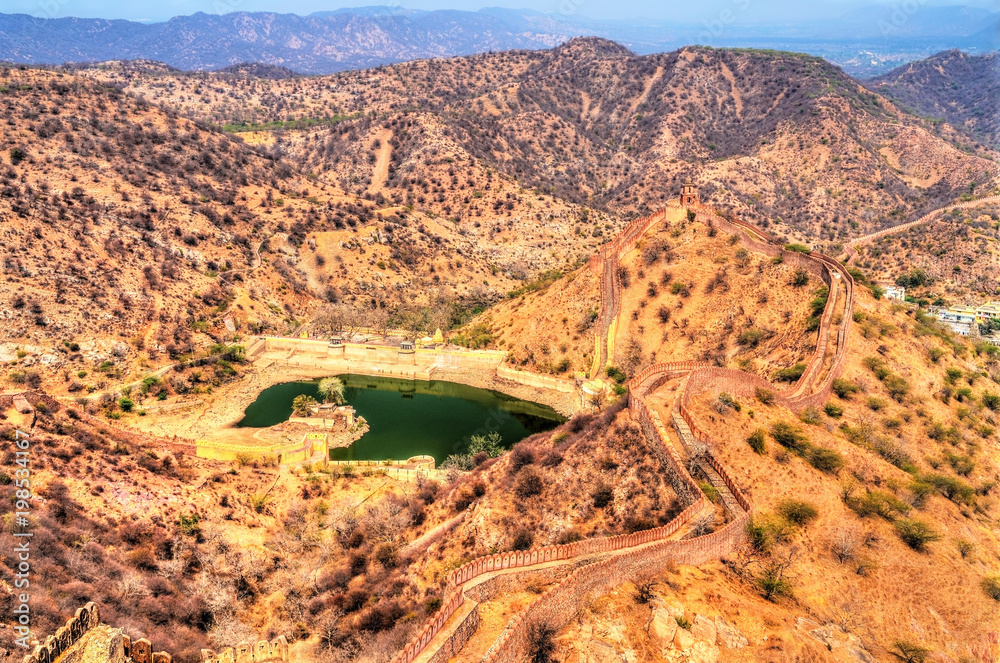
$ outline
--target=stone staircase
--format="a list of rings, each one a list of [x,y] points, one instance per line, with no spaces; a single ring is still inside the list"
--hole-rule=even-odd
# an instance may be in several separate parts
[[[718,492],[724,507],[732,518],[737,518],[746,512],[728,486],[712,465],[706,461],[707,445],[696,438],[690,428],[676,408],[671,414],[672,421],[689,459],[693,461],[703,475]]]

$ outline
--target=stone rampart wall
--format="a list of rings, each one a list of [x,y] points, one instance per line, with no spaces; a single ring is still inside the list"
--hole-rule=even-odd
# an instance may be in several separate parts
[[[294,355],[305,355],[317,358],[345,362],[349,364],[363,363],[422,367],[427,368],[437,366],[460,369],[489,370],[495,369],[506,356],[503,352],[487,350],[456,350],[418,349],[414,351],[401,351],[396,347],[349,343],[333,346],[324,340],[274,337],[265,337],[263,349],[255,350],[254,356],[259,356],[265,352],[287,352]]]
[[[573,574],[551,589],[511,621],[501,637],[487,653],[483,660],[487,663],[518,663],[524,660],[528,652],[531,627],[535,624],[544,624],[557,630],[566,625],[589,597],[602,595],[624,583],[645,575],[661,572],[671,564],[697,565],[726,555],[744,540],[749,514],[744,514],[716,532],[702,537],[681,541],[664,541],[653,546],[621,555],[611,557],[604,561],[577,569]]]
[[[83,607],[78,609],[73,617],[68,620],[64,626],[57,629],[56,633],[47,637],[31,652],[22,659],[22,663],[52,663],[80,639],[87,632],[100,623],[99,609],[95,603],[89,602]]]
[[[554,376],[542,375],[515,369],[503,365],[499,365],[496,370],[498,377],[520,384],[528,386],[549,389],[565,393],[572,393],[578,390],[575,381],[559,378]]]
[[[915,220],[887,228],[862,236],[851,241],[850,244],[854,246],[870,242],[890,234],[901,232],[920,224],[925,223],[933,219],[937,215],[947,210],[954,209],[964,209],[974,207],[982,204],[995,203],[1000,203],[1000,196],[988,196],[976,200],[960,202],[943,207],[933,211]]]
[[[286,637],[282,635],[271,641],[262,640],[252,643],[242,643],[232,648],[228,648],[217,654],[211,650],[202,650],[202,657],[203,663],[260,663],[264,661],[288,661],[289,649]]]

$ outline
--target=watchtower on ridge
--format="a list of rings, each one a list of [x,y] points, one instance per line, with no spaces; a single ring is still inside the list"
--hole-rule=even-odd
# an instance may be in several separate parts
[[[699,204],[699,195],[695,186],[691,180],[686,180],[682,186],[680,201],[682,206],[690,206]]]

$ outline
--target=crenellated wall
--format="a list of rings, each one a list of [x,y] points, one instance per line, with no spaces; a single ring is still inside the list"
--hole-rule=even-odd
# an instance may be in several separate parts
[[[697,483],[687,470],[673,445],[659,416],[643,400],[641,387],[705,367],[702,362],[676,362],[651,366],[640,373],[630,382],[629,413],[637,420],[664,468],[668,470],[675,492],[687,505],[683,512],[665,526],[634,533],[480,557],[450,572],[447,578],[446,598],[438,612],[394,659],[394,663],[411,663],[446,626],[450,618],[463,607],[484,599],[471,582],[486,574],[529,571],[535,567],[561,561],[583,565],[547,592],[511,622],[504,634],[491,649],[485,661],[517,661],[523,659],[530,625],[539,619],[558,628],[574,613],[585,596],[594,591],[606,591],[641,572],[661,570],[669,563],[696,564],[725,555],[744,538],[746,524],[753,506],[719,462],[708,453],[707,459],[730,489],[744,511],[718,531],[710,535],[682,541],[668,541],[709,504]],[[479,624],[478,610],[472,610],[456,625],[441,647],[457,653],[475,630],[470,624]],[[439,650],[431,656],[436,662],[442,655]],[[606,560],[588,563],[590,558]]]
[[[83,607],[78,609],[73,617],[68,620],[64,626],[57,629],[56,633],[49,636],[29,654],[22,659],[22,663],[51,663],[72,647],[83,635],[100,623],[99,609],[95,603],[89,602]]]
[[[62,656],[70,653],[86,634],[100,625],[99,607],[90,601],[52,635],[22,659],[22,663],[53,663]],[[148,639],[143,638],[134,640],[117,629],[102,633],[98,630],[97,635],[101,638],[102,646],[97,648],[102,657],[107,657],[107,663],[172,663],[172,656],[165,652],[154,652]],[[234,648],[228,648],[219,654],[209,650],[202,650],[203,663],[256,663],[288,660],[288,644],[284,635],[274,640],[240,644]],[[88,659],[86,663],[103,663]]]
[[[264,661],[287,661],[289,648],[287,638],[283,635],[271,641],[261,640],[254,643],[242,643],[232,648],[227,648],[218,654],[212,650],[202,649],[202,663],[260,663]]]
[[[982,204],[993,203],[1000,203],[1000,196],[993,195],[973,200],[957,202],[935,210],[913,221],[907,222],[893,226],[856,238],[849,243],[852,247],[873,241],[887,235],[901,232],[920,224],[925,223],[933,219],[933,217],[947,210],[954,209],[962,209],[974,207]]]
[[[99,608],[95,603],[89,602],[83,607],[78,609],[73,617],[68,620],[65,626],[59,628],[54,635],[49,636],[29,654],[22,659],[22,663],[53,663],[65,654],[67,658],[84,636],[100,624]],[[146,639],[131,640],[130,636],[123,636],[120,630],[114,632],[120,636],[120,651],[113,651],[107,647],[103,648],[104,655],[109,656],[109,663],[172,663],[172,657],[164,652],[153,652],[150,641]]]
[[[725,219],[710,208],[700,207],[700,211],[708,215],[714,224],[726,231],[739,235],[743,244],[754,250],[774,257],[781,256],[783,262],[801,267],[821,279],[829,288],[830,293],[819,325],[816,348],[802,376],[792,387],[783,393],[786,407],[798,410],[823,404],[829,397],[833,380],[842,372],[846,358],[847,342],[854,302],[854,279],[843,265],[835,260],[819,253],[805,254],[786,250],[774,243],[764,231],[738,219]],[[838,308],[840,283],[844,286],[846,294],[841,311],[841,323],[836,339],[836,348],[834,357],[824,374],[823,368],[829,356],[831,341],[831,330]],[[821,375],[823,380],[816,384]]]
[[[403,351],[396,347],[358,343],[344,343],[332,346],[327,340],[274,337],[263,337],[261,347],[256,341],[250,346],[255,348],[254,357],[258,357],[265,352],[287,352],[291,355],[305,355],[320,360],[325,359],[335,363],[384,365],[389,366],[411,366],[429,368],[437,366],[478,370],[494,370],[505,357],[505,353],[493,350],[464,350],[418,349],[410,351]]]

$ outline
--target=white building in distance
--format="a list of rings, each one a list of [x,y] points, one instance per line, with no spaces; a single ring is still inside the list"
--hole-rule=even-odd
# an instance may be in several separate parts
[[[884,287],[884,298],[901,301],[905,301],[905,288],[897,285],[888,285]]]

